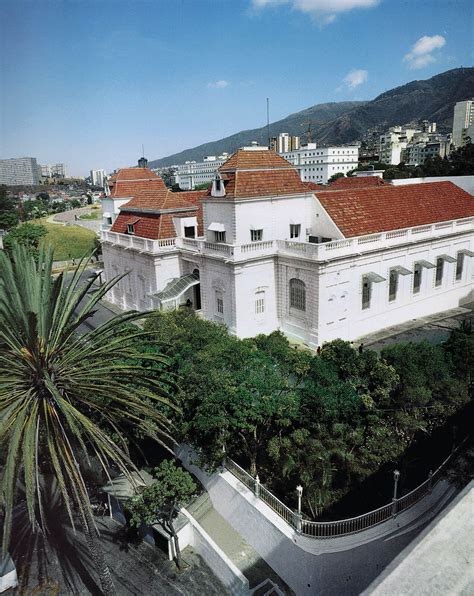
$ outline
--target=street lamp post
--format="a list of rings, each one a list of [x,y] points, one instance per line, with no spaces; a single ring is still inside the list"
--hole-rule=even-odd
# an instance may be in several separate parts
[[[395,517],[397,512],[397,494],[398,482],[400,477],[400,473],[399,470],[394,470],[393,474],[394,480],[394,489],[392,501],[392,516]]]
[[[297,532],[301,532],[301,528],[302,516],[301,512],[302,502],[303,487],[299,484],[296,488],[296,490],[298,498],[298,506],[297,511],[295,515],[295,524],[296,530]]]

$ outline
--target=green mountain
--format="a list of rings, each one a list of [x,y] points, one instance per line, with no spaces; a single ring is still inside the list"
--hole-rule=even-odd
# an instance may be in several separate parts
[[[452,126],[453,109],[456,102],[474,97],[474,68],[458,68],[437,75],[427,80],[414,81],[381,94],[372,101],[362,102],[344,102],[320,104],[290,115],[283,119],[270,125],[270,135],[274,136],[281,132],[303,136],[309,120],[313,123],[313,140],[322,145],[345,144],[362,139],[368,130],[379,127],[383,129],[398,124],[402,125],[413,121],[426,120],[437,122],[438,130],[448,132]],[[205,155],[218,155],[225,151],[230,153],[252,141],[257,141],[261,144],[267,144],[267,126],[256,129],[242,131],[228,137],[201,145],[166,157],[149,162],[150,167],[162,167],[168,165],[183,163],[188,160],[201,161]]]
[[[241,131],[225,138],[200,145],[169,156],[152,161],[148,165],[153,168],[182,163],[188,160],[202,161],[203,157],[209,155],[218,155],[226,151],[231,153],[243,146],[248,145],[253,141],[266,146],[268,142],[267,125],[260,128]],[[311,121],[313,130],[318,130],[320,126],[334,120],[356,107],[364,104],[366,102],[340,102],[319,104],[299,112],[292,114],[281,120],[270,124],[270,136],[274,136],[283,131],[293,135],[303,136],[308,127],[308,121]]]

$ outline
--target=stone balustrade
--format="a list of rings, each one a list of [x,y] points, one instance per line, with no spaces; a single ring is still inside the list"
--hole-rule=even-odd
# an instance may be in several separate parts
[[[447,236],[462,232],[474,231],[474,218],[463,219],[368,235],[355,238],[335,240],[331,242],[318,244],[288,240],[267,240],[239,245],[210,242],[203,238],[171,238],[159,240],[155,240],[103,230],[101,232],[102,241],[142,252],[157,254],[178,249],[211,256],[228,261],[238,262],[278,254],[297,257],[316,261],[326,261],[346,256],[390,248],[396,246]]]

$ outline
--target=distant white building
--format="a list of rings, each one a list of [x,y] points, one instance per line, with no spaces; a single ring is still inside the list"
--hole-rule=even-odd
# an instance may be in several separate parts
[[[104,187],[104,183],[107,176],[107,172],[103,169],[99,169],[97,170],[91,170],[90,173],[91,182],[93,186],[95,186]]]
[[[173,166],[175,183],[183,190],[193,190],[196,186],[212,182],[219,167],[229,158],[229,154],[225,152],[219,156],[205,156],[202,162],[188,161],[181,165]]]
[[[398,165],[403,159],[403,153],[415,134],[422,131],[418,129],[413,129],[403,128],[400,126],[395,126],[388,129],[390,130],[379,137],[379,158],[380,162],[389,164]]]
[[[319,191],[301,180],[298,170],[273,151],[259,147],[240,149],[220,168],[209,190],[173,193],[147,167],[120,170],[111,182],[111,195],[102,202],[106,223],[101,235],[106,279],[129,272],[112,290],[110,300],[123,309],[176,308],[182,304],[199,311],[204,318],[225,324],[231,333],[242,338],[279,330],[313,348],[335,338],[354,340],[383,328],[458,306],[473,299],[474,211],[472,196],[450,182],[391,186],[376,176],[338,179],[337,183]]]
[[[276,137],[271,138],[270,143],[270,148],[274,150],[278,153],[288,153],[288,152],[300,149],[300,136],[292,136],[287,133],[281,133]]]
[[[452,140],[453,144],[457,147],[461,147],[465,144],[468,137],[471,138],[471,142],[474,142],[474,100],[465,100],[467,101],[456,102],[454,109],[453,121]]]
[[[341,173],[345,175],[351,170],[355,169],[358,165],[359,150],[358,145],[334,147],[317,147],[317,143],[309,143],[297,150],[288,152],[281,153],[281,156],[286,159],[289,163],[295,166],[298,171],[303,182],[310,182],[324,184],[336,173]]]

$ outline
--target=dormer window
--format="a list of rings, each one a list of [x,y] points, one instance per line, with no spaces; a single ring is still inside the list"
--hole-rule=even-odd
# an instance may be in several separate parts
[[[216,174],[216,175],[213,182],[211,192],[211,196],[218,197],[225,197],[226,192],[224,182],[221,177],[220,174]]]
[[[135,234],[134,225],[135,224],[127,224],[127,232],[129,235],[133,235]]]

